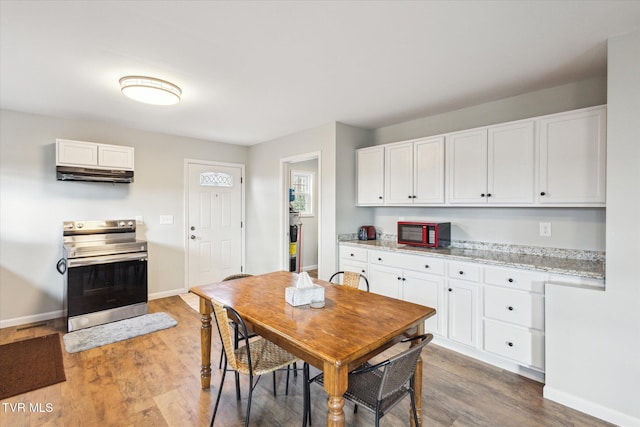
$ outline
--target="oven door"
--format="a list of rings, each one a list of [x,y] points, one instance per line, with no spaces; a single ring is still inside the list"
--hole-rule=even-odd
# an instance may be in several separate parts
[[[146,303],[148,298],[147,283],[147,252],[72,259],[67,259],[67,308],[69,317],[81,315],[139,303]]]

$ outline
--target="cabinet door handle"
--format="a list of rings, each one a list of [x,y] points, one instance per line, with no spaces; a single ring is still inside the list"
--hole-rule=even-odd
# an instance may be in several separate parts
[[[426,266],[425,264],[425,268],[428,269],[431,267],[427,264]]]
[[[506,308],[510,311],[513,311],[514,309],[514,307],[513,306],[509,306]]]
[[[402,280],[403,282],[406,281],[406,278],[403,277]]]
[[[485,194],[483,193],[481,193],[481,197],[485,197]]]
[[[448,291],[451,292],[452,292],[452,288],[448,288]]]
[[[514,343],[512,342],[506,342],[506,345],[510,347],[513,347],[514,345]]]
[[[381,200],[384,198],[381,196],[377,197]]]
[[[352,253],[349,255],[352,257],[354,257],[354,254]]]
[[[460,270],[459,273],[460,275],[464,275],[464,271]]]
[[[487,197],[491,197],[492,196],[491,193],[487,193]]]
[[[511,283],[515,282],[514,281],[514,279],[512,278],[508,278],[508,282]]]
[[[382,261],[382,257],[381,259],[379,256],[378,261]]]
[[[397,280],[402,280],[402,278],[401,277],[397,277]]]
[[[547,194],[545,192],[541,192],[540,195],[540,196],[544,196]]]

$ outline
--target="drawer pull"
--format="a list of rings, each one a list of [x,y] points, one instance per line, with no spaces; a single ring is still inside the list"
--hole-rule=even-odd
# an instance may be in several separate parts
[[[451,292],[452,292],[452,288],[448,288],[448,291]]]
[[[508,281],[509,283],[513,283],[514,281],[514,279],[513,278],[509,278]]]
[[[397,277],[397,280],[402,280],[402,278],[401,277]]]
[[[427,264],[426,266],[425,264],[425,268],[428,269],[431,267]]]
[[[509,306],[506,308],[510,311],[513,311],[514,309],[514,307],[513,306]]]
[[[462,271],[459,271],[460,276],[461,275],[464,275],[464,271],[460,270]]]
[[[512,347],[514,346],[513,342],[506,342],[506,344],[507,346]]]
[[[349,255],[352,257],[356,256],[352,253]]]
[[[366,273],[365,269],[362,269],[361,271],[362,273]]]

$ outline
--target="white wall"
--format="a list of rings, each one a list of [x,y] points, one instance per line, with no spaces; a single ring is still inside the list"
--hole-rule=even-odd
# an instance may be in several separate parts
[[[0,117],[0,327],[61,316],[63,307],[63,278],[56,271],[55,264],[62,255],[62,222],[66,220],[131,218],[141,214],[145,223],[137,229],[138,238],[149,240],[149,292],[152,297],[178,293],[184,289],[184,237],[183,164],[185,158],[242,163],[246,163],[248,148],[212,142],[139,131],[86,120],[68,120],[1,110]],[[130,146],[135,148],[135,182],[130,185],[55,181],[55,138],[63,138]],[[159,215],[174,215],[174,225],[159,225]]]
[[[607,263],[606,291],[602,292],[547,284],[546,293],[547,369],[544,393],[546,397],[623,426],[640,426],[640,171],[640,68],[640,31],[632,34],[611,39],[608,46],[607,217],[606,221]]]
[[[333,262],[336,253],[332,243],[335,239],[335,122],[279,138],[250,147],[246,186],[247,192],[247,207],[246,222],[247,248],[246,257],[248,274],[258,274],[283,269],[284,215],[289,213],[284,211],[283,193],[282,159],[320,151],[319,162],[321,223],[319,236],[320,254],[319,252],[320,269],[319,274],[323,274],[322,269],[327,269],[326,263]]]
[[[374,215],[374,210],[369,207],[356,207],[356,168],[355,149],[372,145],[373,137],[372,131],[338,123],[336,137],[336,180],[338,190],[336,196],[336,216],[337,220],[336,229],[337,234],[357,233],[359,226],[373,223]]]
[[[374,224],[384,232],[395,234],[396,222],[401,218],[408,220],[428,220],[452,222],[452,239],[499,243],[601,251],[605,251],[605,222],[606,212],[603,208],[416,208],[374,208],[375,215]],[[515,96],[447,113],[414,120],[377,129],[373,133],[376,144],[380,144],[456,131],[592,106],[607,104],[606,78],[596,78]],[[539,236],[539,222],[552,222],[552,237]]]

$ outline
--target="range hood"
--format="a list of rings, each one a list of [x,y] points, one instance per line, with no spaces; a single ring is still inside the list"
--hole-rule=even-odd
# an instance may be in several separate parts
[[[132,183],[134,180],[134,172],[131,170],[95,169],[82,167],[62,166],[56,166],[56,176],[58,181],[79,181],[98,182],[121,183]]]

